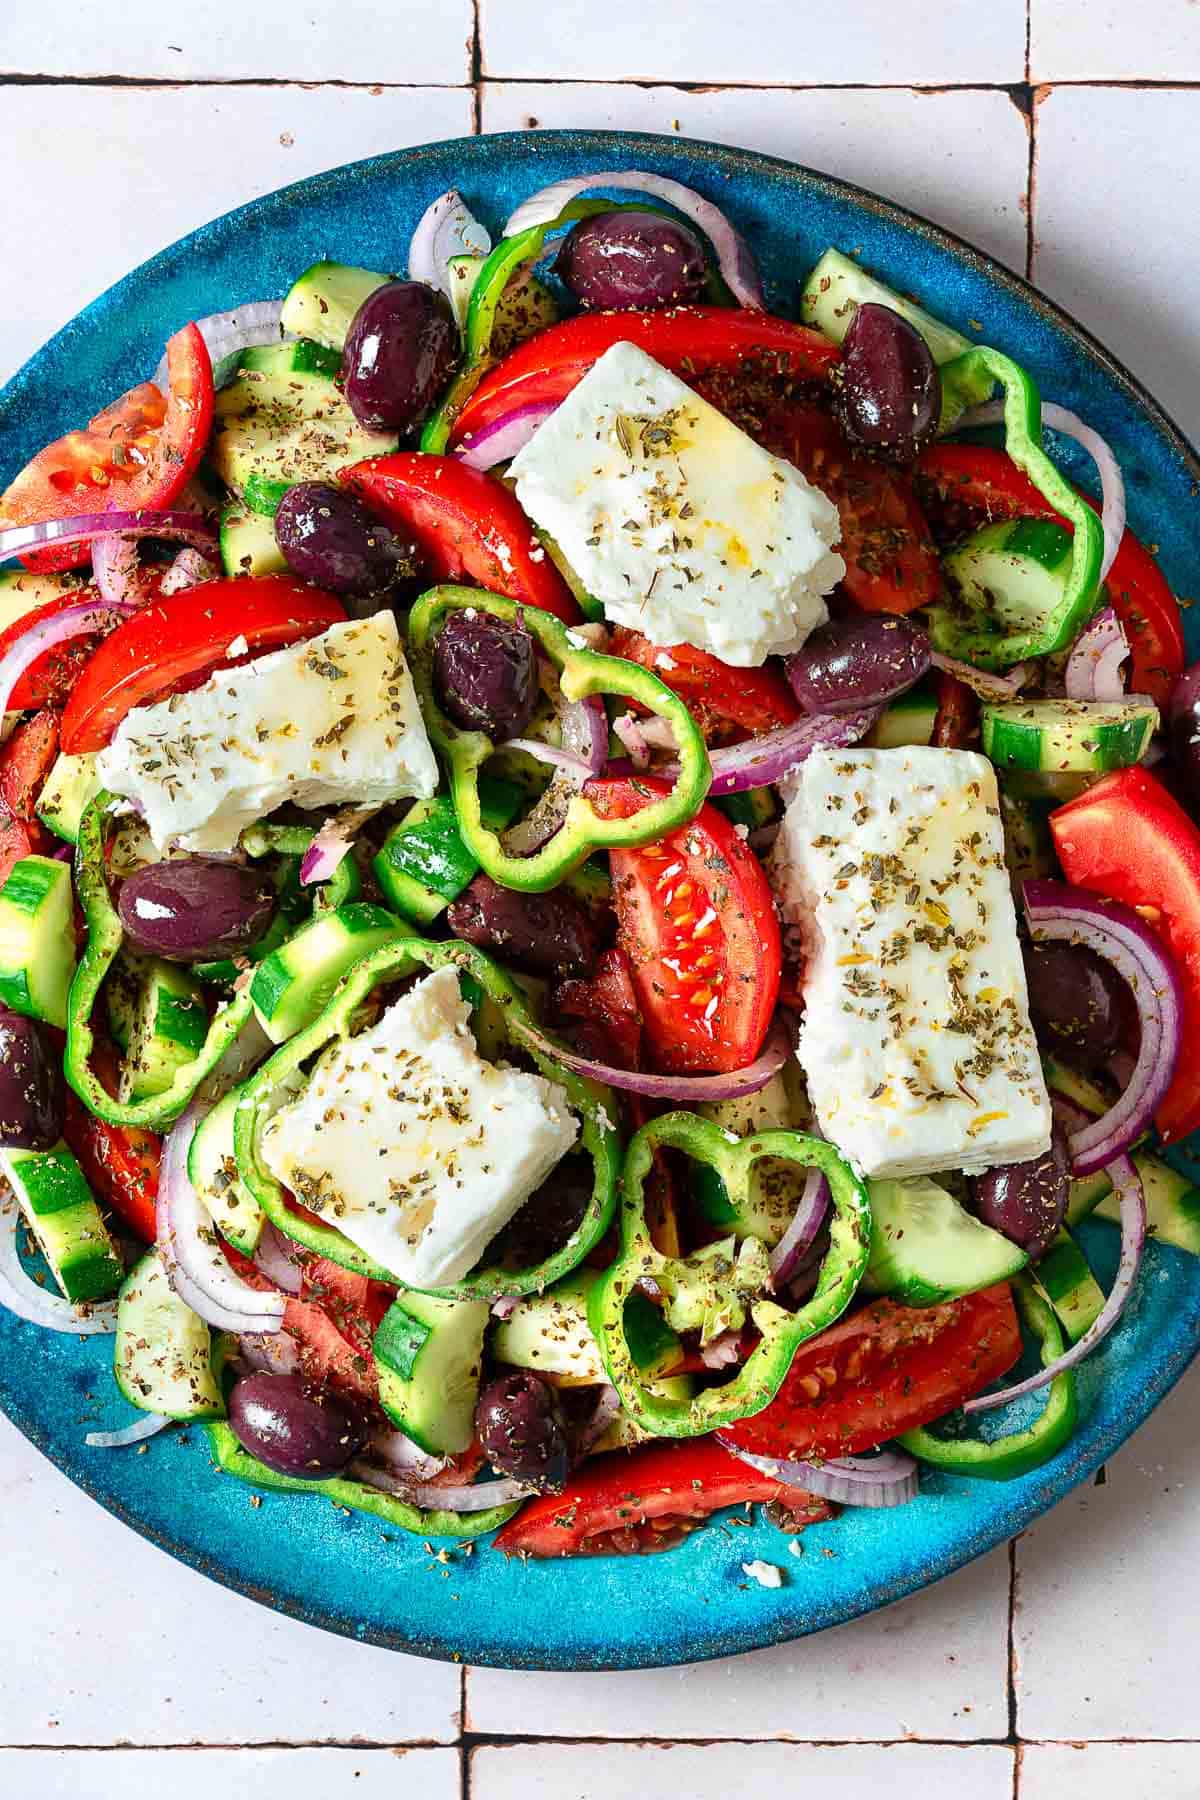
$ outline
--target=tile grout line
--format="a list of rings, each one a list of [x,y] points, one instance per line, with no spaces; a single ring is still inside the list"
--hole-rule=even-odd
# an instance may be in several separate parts
[[[1029,1747],[1176,1747],[1200,1749],[1200,1737],[1128,1736],[1089,1738],[1038,1737],[1013,1741],[1007,1736],[954,1739],[934,1735],[868,1739],[856,1738],[808,1739],[789,1736],[668,1738],[645,1734],[616,1737],[480,1732],[467,1732],[460,1741],[347,1739],[289,1740],[258,1740],[240,1743],[181,1741],[156,1744],[117,1742],[108,1744],[43,1742],[0,1743],[0,1752],[53,1755],[88,1753],[100,1756],[131,1753],[144,1757],[186,1751],[205,1755],[263,1751],[338,1751],[399,1753],[460,1750],[466,1758],[481,1748],[522,1748],[543,1745],[616,1748],[649,1745],[660,1748],[704,1748],[729,1744],[747,1747],[776,1743],[798,1748],[847,1749],[875,1749],[922,1746],[967,1752],[985,1747],[1009,1750],[1018,1756]]]
[[[1088,90],[1200,92],[1200,79],[1140,78],[1057,78],[1051,80],[918,82],[773,82],[769,81],[703,82],[673,81],[658,77],[534,76],[497,75],[481,70],[462,81],[359,81],[337,78],[309,80],[299,77],[176,77],[63,74],[0,70],[0,87],[128,88],[146,91],[239,88],[298,88],[309,92],[328,88],[371,93],[425,91],[450,93],[496,85],[509,86],[634,88],[690,94],[724,93],[893,92],[933,96],[958,93],[1005,93],[1021,96],[1030,85],[1038,93],[1053,87]]]
[[[472,0],[472,34],[470,46],[470,84],[472,88],[472,135],[482,135],[482,25],[481,0]]]

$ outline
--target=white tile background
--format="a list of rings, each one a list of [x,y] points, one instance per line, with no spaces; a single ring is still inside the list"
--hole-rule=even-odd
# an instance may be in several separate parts
[[[67,0],[0,0],[0,147],[8,253],[0,263],[0,381],[83,303],[145,255],[231,205],[320,169],[386,148],[469,131],[587,123],[672,131],[745,144],[844,174],[947,223],[1059,297],[1156,388],[1187,430],[1200,437],[1200,246],[1194,200],[1200,110],[1200,3],[1170,0],[810,0],[312,0],[130,0],[102,9]],[[715,1800],[739,1791],[818,1791],[828,1800],[872,1800],[880,1790],[952,1800],[1200,1800],[1200,1446],[1193,1375],[1109,1467],[1106,1484],[1076,1494],[1018,1542],[925,1594],[816,1640],[720,1664],[633,1675],[526,1676],[432,1665],[333,1639],[274,1616],[180,1568],[97,1510],[0,1419],[0,1795],[5,1800],[192,1800],[203,1793],[315,1800],[420,1794],[423,1800]]]

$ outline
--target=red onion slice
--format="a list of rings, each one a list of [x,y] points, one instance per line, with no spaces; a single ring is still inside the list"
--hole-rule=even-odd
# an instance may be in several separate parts
[[[575,1451],[576,1460],[581,1460],[600,1439],[621,1410],[620,1396],[616,1388],[605,1383],[599,1390],[594,1412],[582,1430]]]
[[[300,1246],[287,1237],[268,1221],[264,1227],[253,1259],[256,1267],[283,1293],[294,1296],[300,1294],[302,1286],[302,1270],[296,1255],[305,1255]]]
[[[800,721],[744,743],[709,752],[713,775],[709,798],[742,792],[754,787],[775,784],[794,771],[817,748],[843,748],[860,740],[871,728],[883,709],[873,706],[857,712],[834,715],[812,714]]]
[[[591,775],[598,776],[603,770],[607,754],[609,737],[607,713],[599,696],[593,695],[564,705],[560,714],[560,725],[563,748],[581,759],[588,767]]]
[[[237,1333],[267,1333],[280,1331],[286,1302],[283,1295],[264,1293],[248,1285],[224,1258],[213,1223],[195,1191],[187,1171],[187,1156],[194,1130],[208,1108],[193,1103],[172,1128],[163,1145],[157,1202],[157,1243],[171,1286],[181,1299],[211,1326]]]
[[[893,1507],[911,1502],[918,1494],[918,1464],[905,1451],[887,1450],[870,1457],[847,1457],[818,1462],[801,1459],[776,1459],[749,1453],[719,1431],[716,1438],[735,1456],[760,1472],[834,1503],[872,1508]]]
[[[777,1020],[760,1055],[742,1070],[726,1073],[694,1076],[672,1075],[633,1071],[585,1058],[546,1038],[535,1029],[523,1034],[526,1042],[534,1044],[549,1057],[576,1074],[611,1087],[657,1099],[700,1103],[737,1099],[759,1091],[783,1068],[792,1049],[786,1026]]]
[[[1104,1167],[1130,1148],[1148,1127],[1174,1076],[1182,1046],[1183,1003],[1180,979],[1172,957],[1135,910],[1064,883],[1037,879],[1024,882],[1022,902],[1034,941],[1054,940],[1083,945],[1105,959],[1128,986],[1138,1009],[1140,1029],[1139,1052],[1130,1083],[1105,1115],[1070,1135],[1069,1146],[1075,1175],[1086,1175]]]
[[[572,199],[592,188],[628,190],[655,196],[678,210],[709,237],[722,277],[743,308],[765,310],[765,293],[750,247],[723,212],[713,203],[678,181],[640,170],[592,172],[553,183],[526,199],[509,218],[503,234],[509,238],[531,227],[553,223]]]
[[[436,198],[428,207],[415,228],[408,251],[408,274],[410,280],[425,283],[452,299],[448,264],[453,257],[470,254],[485,257],[492,247],[490,235],[470,211],[456,188],[452,188]]]
[[[349,1464],[348,1473],[365,1484],[396,1495],[422,1511],[448,1510],[461,1513],[479,1512],[527,1498],[538,1490],[513,1478],[456,1486],[417,1482],[394,1475],[360,1458]]]
[[[380,1430],[371,1440],[371,1451],[385,1462],[389,1471],[410,1483],[430,1481],[447,1467],[448,1457],[429,1454],[400,1430]]]
[[[1064,681],[1066,697],[1079,701],[1122,701],[1125,697],[1125,684],[1121,669],[1131,650],[1114,608],[1106,606],[1095,617],[1076,641],[1065,666]]]
[[[519,752],[530,756],[555,768],[570,781],[573,787],[580,788],[597,773],[582,759],[566,750],[537,739],[521,737],[505,741],[502,747],[505,751]]]
[[[1016,698],[1029,675],[1031,665],[1025,661],[1016,665],[1003,676],[980,670],[969,663],[934,652],[930,655],[932,664],[944,673],[950,674],[960,680],[984,700],[1002,702]]]
[[[161,1432],[174,1421],[170,1417],[147,1412],[126,1427],[109,1431],[95,1431],[87,1433],[84,1440],[86,1446],[90,1448],[112,1449],[125,1447],[145,1441]]]
[[[980,1395],[966,1402],[963,1409],[967,1415],[992,1410],[1048,1385],[1054,1378],[1086,1358],[1117,1324],[1130,1297],[1144,1251],[1146,1232],[1146,1206],[1141,1178],[1132,1160],[1121,1154],[1106,1167],[1120,1206],[1121,1252],[1116,1278],[1099,1316],[1076,1343],[1033,1375],[1002,1391]]]
[[[454,454],[471,467],[484,471],[511,460],[522,450],[549,416],[556,410],[557,403],[530,403],[502,416],[476,433],[467,435],[455,448]]]
[[[165,597],[187,590],[217,577],[218,570],[199,550],[191,546],[185,546],[175,557],[160,583],[160,594]]]
[[[110,626],[119,618],[129,616],[135,609],[132,605],[119,603],[84,603],[66,608],[34,625],[20,637],[0,659],[0,716],[8,711],[11,697],[21,676],[49,650],[61,644]]]
[[[347,810],[326,820],[313,838],[301,861],[299,881],[302,886],[330,880],[351,850],[354,839],[362,828],[380,809],[375,807]]]
[[[828,1181],[822,1172],[814,1168],[809,1170],[794,1214],[783,1237],[770,1253],[769,1262],[772,1284],[777,1290],[785,1285],[824,1222],[831,1198]]]
[[[62,1296],[48,1291],[33,1280],[23,1265],[18,1246],[18,1234],[23,1220],[14,1198],[0,1195],[0,1307],[32,1324],[68,1335],[81,1336],[112,1335],[116,1329],[116,1302],[111,1300],[80,1308]]]
[[[629,712],[615,718],[612,723],[613,732],[627,751],[635,769],[642,770],[648,768],[651,758],[651,746],[641,722]]]
[[[92,566],[94,582],[102,600],[109,605],[133,605],[137,600],[135,584],[139,561],[137,541],[117,534],[107,534],[94,540],[92,547]]]
[[[233,309],[208,315],[195,323],[208,349],[215,373],[220,363],[248,348],[295,341],[296,334],[283,331],[280,323],[283,305],[279,299],[245,303]],[[167,361],[165,352],[153,375],[154,383],[165,393],[169,384]]]
[[[702,1344],[699,1351],[700,1358],[706,1369],[717,1370],[731,1366],[742,1360],[742,1331],[730,1329],[724,1332],[707,1344]]]
[[[135,538],[154,537],[191,544],[214,558],[219,560],[219,543],[216,533],[201,513],[146,509],[141,511],[115,511],[77,516],[0,530],[0,563],[52,546],[62,548],[77,543],[89,543],[102,536],[118,534]]]
[[[274,1333],[242,1333],[238,1339],[238,1353],[242,1362],[254,1371],[291,1375],[301,1370],[301,1356],[299,1342],[285,1331]]]

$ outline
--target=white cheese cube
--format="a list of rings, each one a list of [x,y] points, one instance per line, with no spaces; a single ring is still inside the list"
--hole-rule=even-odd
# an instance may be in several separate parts
[[[144,817],[156,847],[223,852],[234,849],[241,831],[288,800],[305,809],[349,804],[380,805],[409,796],[428,797],[436,790],[438,774],[392,613],[383,611],[365,620],[337,624],[318,636],[214,676],[197,689],[130,711],[97,761],[101,785],[131,801]]]
[[[824,599],[846,571],[835,549],[841,530],[835,506],[792,465],[768,452],[634,344],[622,341],[609,349],[521,450],[510,467],[523,509],[557,541],[585,588],[603,603],[607,620],[634,628],[658,645],[691,644],[735,666],[759,666],[771,655],[796,650],[827,615]]]
[[[786,922],[800,931],[807,957],[804,980],[805,1010],[797,1052],[823,1133],[867,1176],[899,1177],[957,1169],[972,1173],[1041,1155],[1050,1145],[1051,1112],[1028,1010],[1027,988],[1004,853],[995,774],[988,760],[971,752],[924,748],[816,751],[801,768],[772,856],[771,871]]]
[[[276,1113],[263,1132],[262,1160],[282,1183],[402,1282],[418,1287],[439,1287],[465,1277],[488,1245],[577,1141],[578,1125],[561,1087],[537,1075],[480,1059],[456,973],[445,967],[425,977],[387,1011],[376,1025],[324,1054],[301,1097]]]

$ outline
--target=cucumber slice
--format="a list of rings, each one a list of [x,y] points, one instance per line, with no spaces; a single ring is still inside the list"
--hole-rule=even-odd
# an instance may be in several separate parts
[[[42,574],[18,568],[0,570],[0,631],[4,631],[35,610],[69,594],[77,594],[84,584],[81,576],[74,574]]]
[[[410,934],[410,928],[393,914],[371,903],[354,902],[316,918],[258,964],[249,990],[261,1026],[275,1044],[281,1043],[312,1022],[327,1004],[343,975],[358,961],[384,945]]]
[[[1134,765],[1145,755],[1159,721],[1158,709],[1149,701],[1103,702],[1056,699],[983,705],[980,713],[983,751],[999,769],[1033,770],[1052,773],[1099,772]]]
[[[75,755],[60,752],[43,787],[37,803],[38,817],[55,835],[72,844],[77,841],[79,825],[83,811],[99,790],[100,784],[95,770],[96,756],[93,752]]]
[[[1000,789],[999,796],[1004,835],[1005,860],[1013,885],[1019,913],[1022,886],[1026,879],[1052,876],[1058,867],[1048,820],[1055,803],[1050,799],[1014,794],[1006,782]]]
[[[902,1180],[881,1179],[868,1182],[873,1222],[871,1255],[862,1285],[865,1291],[891,1295],[911,1306],[930,1306],[1008,1280],[1028,1263],[1026,1253],[1000,1234],[971,1216],[942,1186],[925,1176]]]
[[[555,538],[542,528],[534,526],[534,533],[542,549],[563,578],[585,619],[591,621],[599,621],[604,619],[603,602],[593,596],[583,583]]]
[[[491,1311],[486,1301],[451,1300],[406,1290],[392,1305],[375,1333],[373,1344],[382,1408],[401,1429],[431,1455],[458,1455],[475,1440],[474,1417],[481,1373],[483,1338]]]
[[[864,740],[867,745],[878,748],[894,748],[914,745],[929,746],[932,742],[937,713],[937,699],[932,682],[925,680],[889,704]]]
[[[293,343],[247,348],[238,357],[237,369],[279,375],[316,373],[335,378],[341,371],[341,349],[332,349],[311,339],[301,338]]]
[[[119,1391],[135,1407],[176,1419],[223,1417],[226,1408],[212,1367],[210,1327],[175,1294],[157,1251],[152,1250],[137,1263],[119,1289],[114,1370]]]
[[[327,480],[343,466],[396,447],[399,439],[393,434],[369,432],[359,424],[339,387],[326,375],[241,370],[231,383],[216,394],[211,459],[222,479],[254,509],[273,512],[283,492],[300,481]]]
[[[188,1154],[188,1174],[197,1195],[222,1235],[245,1255],[254,1255],[267,1219],[241,1177],[235,1154],[234,1127],[240,1089],[235,1088],[223,1097],[201,1121],[192,1138]],[[304,1090],[308,1077],[300,1070],[279,1082],[264,1118],[296,1097]]]
[[[372,866],[382,892],[398,913],[422,925],[432,921],[469,885],[480,865],[461,839],[453,803],[447,795],[439,795],[417,802],[387,837]],[[524,799],[520,789],[510,782],[484,778],[479,783],[482,822],[486,828],[497,833],[511,823]]]
[[[127,984],[124,989],[128,1011],[119,1021],[126,1031],[125,1059],[122,1065],[119,1098],[124,1102],[138,1100],[167,1091],[180,1068],[193,1061],[204,1045],[210,1017],[198,983],[181,966],[155,957],[129,958],[126,964],[134,976],[135,990],[129,1005]]]
[[[956,600],[933,609],[929,626],[936,650],[956,655],[961,613],[984,619],[1002,633],[1037,631],[1044,620],[1059,610],[1072,563],[1072,534],[1054,520],[1028,518],[1001,522],[981,528],[943,556],[942,565]]]
[[[309,267],[296,281],[284,300],[280,322],[283,330],[314,341],[319,345],[341,352],[355,313],[368,295],[393,278],[388,275],[330,261],[320,261]]]
[[[1051,1303],[1071,1342],[1077,1342],[1098,1317],[1105,1303],[1105,1294],[1095,1279],[1085,1257],[1069,1231],[1063,1228],[1036,1266],[1036,1277]]]
[[[773,790],[768,787],[747,789],[740,793],[714,798],[713,804],[737,825],[744,825],[750,832],[773,822],[778,811]]]
[[[1094,1117],[1100,1117],[1107,1111],[1111,1103],[1101,1088],[1087,1076],[1050,1056],[1043,1056],[1042,1063],[1044,1077],[1049,1087],[1062,1094]]]
[[[64,1296],[78,1305],[112,1295],[122,1282],[123,1268],[90,1189],[72,1152],[62,1143],[51,1151],[0,1150],[0,1168],[9,1182],[23,1214]]]
[[[220,548],[223,571],[228,576],[241,575],[259,576],[285,571],[288,565],[277,543],[272,520],[238,502],[232,502],[222,510],[220,525]]]
[[[593,1386],[608,1380],[603,1357],[588,1320],[588,1300],[600,1276],[597,1270],[581,1269],[542,1293],[523,1298],[493,1333],[492,1352],[496,1361],[534,1370],[556,1387]],[[650,1300],[636,1291],[626,1300],[625,1325],[631,1355],[643,1379],[656,1382],[684,1359],[683,1343]]]
[[[71,872],[68,864],[35,854],[16,861],[0,891],[0,1002],[16,1011],[65,1029],[67,1018],[67,998],[76,965]]]
[[[1145,1153],[1136,1153],[1132,1158],[1142,1180],[1147,1210],[1147,1233],[1159,1241],[1195,1255],[1200,1255],[1200,1190],[1188,1177],[1160,1159]],[[1120,1217],[1119,1205],[1110,1187],[1095,1208],[1096,1216],[1118,1224]]]
[[[747,1201],[738,1214],[732,1207],[722,1178],[708,1164],[691,1164],[691,1193],[701,1214],[714,1228],[755,1236],[771,1247],[780,1242],[793,1216],[805,1184],[806,1172],[794,1163],[775,1158],[764,1158],[752,1168]],[[740,1139],[770,1129],[802,1129],[809,1115],[805,1098],[783,1071],[755,1093],[736,1100],[699,1104],[697,1112]]]
[[[254,513],[274,519],[280,503],[292,485],[290,481],[274,479],[258,472],[249,474],[244,484],[243,499],[246,506]]]

